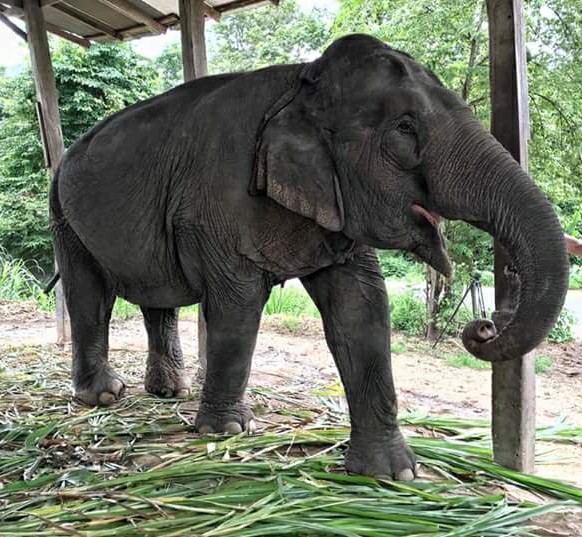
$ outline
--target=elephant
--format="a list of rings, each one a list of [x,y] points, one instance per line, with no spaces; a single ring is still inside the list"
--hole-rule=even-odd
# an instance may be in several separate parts
[[[375,249],[398,249],[412,253],[447,277],[452,271],[439,224],[441,218],[464,221],[490,233],[506,250],[511,262],[504,268],[515,276],[519,292],[511,310],[498,316],[498,325],[487,319],[470,322],[462,337],[471,354],[488,361],[510,360],[528,353],[544,339],[559,315],[567,290],[568,264],[560,225],[549,201],[508,152],[486,131],[463,100],[442,84],[435,74],[408,55],[367,34],[351,34],[336,40],[314,61],[201,78],[134,105],[103,120],[68,149],[50,186],[50,212],[55,252],[70,317],[72,340],[72,375],[75,397],[90,405],[109,405],[121,398],[127,385],[108,363],[108,327],[116,296],[141,307],[149,340],[144,389],[165,398],[187,395],[192,384],[185,371],[177,325],[177,307],[199,303],[207,322],[207,365],[195,427],[200,434],[212,432],[240,433],[253,427],[253,415],[244,398],[262,312],[273,286],[298,277],[321,313],[326,340],[337,366],[348,402],[351,428],[345,466],[348,472],[406,480],[417,475],[415,459],[397,424],[397,402],[391,368],[388,296]]]

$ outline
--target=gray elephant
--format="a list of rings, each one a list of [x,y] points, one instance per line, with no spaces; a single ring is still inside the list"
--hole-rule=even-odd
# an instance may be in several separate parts
[[[479,123],[462,100],[441,85],[437,77],[406,54],[366,35],[350,35],[335,42],[314,62],[198,79],[128,108],[101,122],[68,150],[52,184],[50,206],[56,254],[71,319],[73,363],[72,373],[76,397],[89,404],[111,404],[123,394],[125,384],[108,363],[108,327],[116,295],[141,306],[150,343],[144,387],[151,393],[174,397],[188,391],[177,328],[176,307],[200,302],[208,324],[208,364],[196,426],[200,432],[241,432],[253,418],[244,396],[263,307],[273,286],[298,276],[321,312],[327,341],[341,375],[350,409],[351,439],[345,466],[351,472],[409,480],[416,473],[414,458],[397,426],[397,404],[391,370],[388,301],[374,248],[407,250],[448,276],[451,269],[438,226],[439,218],[461,219],[491,233],[509,252],[520,285],[517,304],[500,329],[488,320],[472,322],[462,338],[472,354],[489,361],[508,360],[527,353],[544,339],[559,314],[567,289],[568,265],[561,229],[549,202],[514,160]]]

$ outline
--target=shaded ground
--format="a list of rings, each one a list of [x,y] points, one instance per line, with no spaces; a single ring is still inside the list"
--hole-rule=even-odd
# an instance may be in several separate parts
[[[442,414],[448,413],[465,416],[487,416],[490,408],[490,371],[450,366],[445,358],[465,351],[460,345],[452,341],[441,344],[434,351],[423,341],[397,334],[393,338],[393,368],[401,407]],[[337,372],[325,342],[320,321],[316,319],[298,319],[275,315],[264,316],[254,359],[250,385],[278,387],[291,385],[316,389],[339,387]],[[576,341],[563,344],[546,344],[539,348],[539,353],[551,357],[552,363],[547,372],[537,375],[537,417],[540,424],[552,423],[560,419],[582,425],[582,342]],[[51,316],[37,312],[32,304],[23,303],[0,303],[0,346],[43,345],[53,343],[56,335]],[[110,348],[132,358],[121,366],[135,389],[140,389],[147,348],[146,334],[140,317],[127,320],[113,320],[110,333]],[[180,332],[187,365],[192,370],[196,369],[197,324],[194,318],[180,319]]]
[[[341,389],[335,367],[325,344],[319,322],[315,320],[300,320],[268,316],[264,320],[255,355],[250,383],[251,398],[261,428],[267,428],[278,423],[300,424],[313,422],[314,414],[304,413],[309,406],[303,395],[328,396],[342,408]],[[397,352],[392,356],[401,412],[408,410],[423,414],[488,418],[490,393],[490,371],[449,366],[445,358],[462,350],[453,343],[445,343],[433,352],[422,342],[397,335],[392,341]],[[32,306],[25,303],[0,303],[0,369],[18,373],[17,378],[34,387],[34,399],[27,403],[22,398],[31,397],[29,392],[15,392],[10,395],[20,401],[20,409],[35,409],[37,404],[51,404],[51,391],[62,406],[62,393],[70,393],[69,374],[69,349],[60,349],[51,343],[54,339],[54,324],[49,316],[39,314]],[[537,416],[539,424],[552,424],[563,419],[578,426],[582,425],[582,347],[578,342],[562,345],[548,345],[539,351],[553,358],[549,372],[537,376]],[[146,337],[140,318],[114,322],[111,331],[111,363],[128,380],[131,394],[141,393],[145,363]],[[538,474],[582,484],[582,449],[579,445],[542,442],[538,445],[539,462],[549,459],[560,459],[556,464],[538,464]],[[544,524],[548,529],[547,535],[582,536],[582,518],[578,512],[571,515],[549,515]],[[187,365],[193,374],[196,368],[197,328],[194,319],[181,319],[181,334]],[[181,404],[178,415],[185,424],[191,424],[197,409],[195,396],[192,401]],[[138,462],[147,466],[158,464],[161,459],[144,452]],[[303,407],[302,412],[272,412],[276,409]]]

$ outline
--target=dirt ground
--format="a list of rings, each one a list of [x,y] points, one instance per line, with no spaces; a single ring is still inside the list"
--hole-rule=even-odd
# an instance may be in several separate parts
[[[401,411],[408,410],[424,413],[488,418],[490,409],[490,371],[450,366],[445,357],[463,351],[456,342],[445,342],[433,352],[426,343],[397,334],[393,338],[393,345],[399,352],[393,354],[394,373]],[[341,391],[337,372],[326,345],[319,321],[312,319],[295,322],[291,326],[278,316],[265,316],[258,341],[250,381],[250,387],[306,391],[337,396]],[[537,403],[537,421],[539,425],[552,424],[562,420],[577,426],[582,425],[582,341],[559,345],[545,345],[539,352],[552,357],[552,366],[546,373],[536,375]],[[31,303],[0,303],[0,354],[21,346],[50,345],[55,341],[55,327],[51,317],[37,312]],[[113,321],[110,333],[111,361],[128,380],[131,391],[143,390],[142,383],[147,345],[146,335],[140,318]],[[553,464],[538,464],[537,472],[544,476],[558,478],[582,484],[582,446],[540,444],[537,451],[545,459],[551,460]],[[194,318],[180,320],[180,332],[187,365],[194,373],[196,369],[197,324]]]

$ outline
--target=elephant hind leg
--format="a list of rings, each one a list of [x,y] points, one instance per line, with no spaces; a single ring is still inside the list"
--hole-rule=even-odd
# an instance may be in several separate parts
[[[72,374],[75,398],[89,405],[109,405],[121,397],[127,388],[124,380],[113,371],[108,361],[108,329],[115,298],[114,287],[101,268],[66,221],[62,220],[54,227],[55,251],[63,286],[64,293],[70,317],[72,342]]]
[[[150,393],[164,397],[185,397],[190,393],[191,379],[185,372],[182,352],[178,330],[178,309],[149,308],[141,307],[148,338],[149,351],[145,379],[145,389]]]

